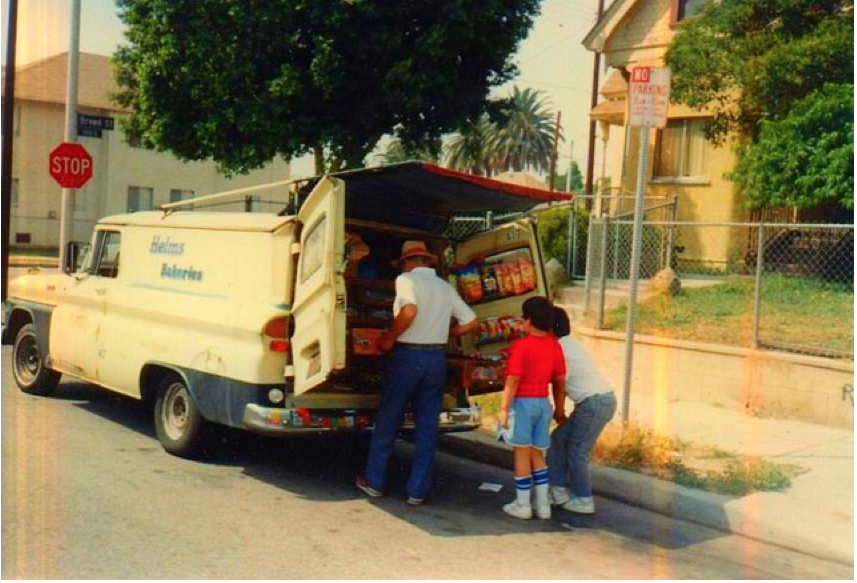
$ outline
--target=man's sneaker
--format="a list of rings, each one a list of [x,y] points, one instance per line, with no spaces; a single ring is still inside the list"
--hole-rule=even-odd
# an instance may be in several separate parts
[[[571,500],[571,496],[569,494],[567,489],[563,487],[551,487],[549,491],[549,497],[551,505],[561,506],[565,504]]]
[[[544,504],[540,506],[533,505],[533,510],[538,519],[551,519],[551,508],[550,504]]]
[[[362,491],[366,494],[371,497],[382,497],[382,492],[368,485],[366,481],[364,476],[358,476],[355,481],[355,485]]]
[[[580,498],[576,497],[570,499],[567,503],[563,504],[562,508],[571,512],[589,515],[594,514],[595,510],[594,500],[591,497],[587,498]]]
[[[407,499],[407,504],[411,506],[419,506],[423,504],[424,503],[424,499],[422,498],[418,498],[410,496]]]
[[[532,514],[533,514],[531,506],[527,505],[521,505],[516,500],[503,506],[503,511],[514,517],[527,520],[532,518]]]

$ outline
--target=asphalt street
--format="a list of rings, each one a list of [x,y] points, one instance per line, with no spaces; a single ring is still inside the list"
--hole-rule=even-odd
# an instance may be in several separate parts
[[[66,377],[54,397],[44,398],[23,395],[12,381],[10,347],[2,347],[2,574],[3,578],[249,578],[476,578],[480,579],[721,578],[853,578],[851,568],[599,498],[596,517],[580,517],[558,510],[550,521],[522,521],[505,516],[499,508],[513,496],[511,472],[439,453],[434,491],[425,506],[413,509],[405,504],[404,485],[411,449],[406,442],[398,444],[386,498],[369,501],[352,484],[366,457],[366,439],[354,435],[276,439],[232,431],[222,431],[205,460],[191,461],[167,455],[155,438],[150,407]],[[478,490],[483,482],[503,484],[499,493]]]

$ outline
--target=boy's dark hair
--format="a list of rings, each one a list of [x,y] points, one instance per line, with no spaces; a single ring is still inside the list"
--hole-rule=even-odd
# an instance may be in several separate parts
[[[542,331],[549,332],[553,329],[554,323],[554,316],[553,307],[550,301],[544,297],[538,296],[526,300],[522,306],[523,319],[529,319],[532,326]]]
[[[571,329],[570,320],[565,310],[558,307],[553,307],[554,315],[554,321],[553,332],[556,337],[561,338],[570,335]]]

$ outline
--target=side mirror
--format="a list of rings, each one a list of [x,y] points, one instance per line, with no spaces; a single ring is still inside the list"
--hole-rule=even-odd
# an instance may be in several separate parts
[[[80,266],[80,261],[83,255],[82,250],[89,246],[86,244],[74,241],[67,242],[65,261],[63,267],[63,272],[68,275],[72,274],[78,271]]]

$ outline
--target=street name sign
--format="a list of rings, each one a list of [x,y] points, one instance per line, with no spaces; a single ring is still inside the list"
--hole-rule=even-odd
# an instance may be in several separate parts
[[[102,138],[102,131],[112,131],[115,127],[115,122],[114,118],[105,116],[99,116],[84,114],[77,114],[77,135],[81,137],[89,137]]]
[[[643,67],[637,67],[632,70],[630,89],[630,118],[629,125],[633,127],[665,128],[667,120],[667,115],[670,93],[670,83],[671,73],[669,68]]]
[[[77,189],[82,187],[91,178],[93,171],[93,160],[91,156],[82,145],[75,143],[63,142],[49,154],[49,172],[62,188]]]

